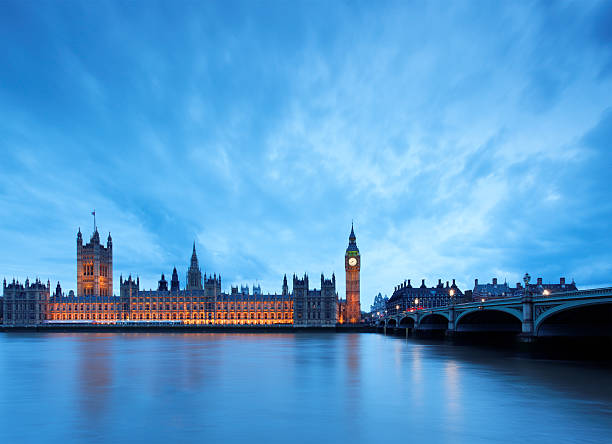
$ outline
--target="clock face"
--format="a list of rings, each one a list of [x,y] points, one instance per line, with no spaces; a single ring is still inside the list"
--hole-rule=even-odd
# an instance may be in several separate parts
[[[350,266],[355,266],[357,263],[357,259],[353,257],[349,258],[348,262]]]

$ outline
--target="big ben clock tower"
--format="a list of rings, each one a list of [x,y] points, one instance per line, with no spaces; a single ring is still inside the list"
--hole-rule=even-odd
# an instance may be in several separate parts
[[[346,284],[346,314],[347,322],[353,324],[361,322],[360,297],[360,267],[361,263],[359,250],[356,244],[356,237],[354,233],[353,225],[352,224],[349,239],[349,244],[346,251],[345,258]]]

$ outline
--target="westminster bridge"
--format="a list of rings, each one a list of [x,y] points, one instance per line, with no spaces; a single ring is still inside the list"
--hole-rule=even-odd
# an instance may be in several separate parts
[[[543,295],[535,295],[527,294],[522,296],[451,305],[443,307],[420,309],[411,309],[382,316],[375,324],[386,331],[389,330],[405,329],[407,334],[445,333],[450,336],[463,333],[497,333],[516,334],[525,341],[540,337],[603,337],[612,338],[612,287],[606,288],[573,291]]]

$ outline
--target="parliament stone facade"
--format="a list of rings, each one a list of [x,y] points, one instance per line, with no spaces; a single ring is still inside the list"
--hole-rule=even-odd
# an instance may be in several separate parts
[[[184,288],[181,288],[177,270],[173,269],[170,284],[162,273],[156,290],[141,290],[139,277],[119,278],[120,295],[113,295],[113,247],[110,232],[105,247],[102,243],[96,226],[88,243],[84,245],[80,228],[77,234],[77,293],[63,294],[59,281],[53,294],[50,293],[50,283],[44,284],[37,280],[31,284],[27,279],[24,285],[15,280],[7,285],[5,280],[1,307],[5,325],[76,324],[139,324],[226,325],[230,326],[253,325],[279,325],[303,327],[332,327],[346,321],[338,315],[343,313],[336,289],[336,275],[327,280],[322,273],[320,289],[310,288],[308,274],[301,277],[293,276],[293,286],[291,292],[285,275],[280,294],[262,294],[259,285],[250,292],[248,286],[232,287],[230,293],[223,293],[221,275],[202,275],[194,243]],[[359,305],[359,267],[352,267],[350,279],[351,285],[348,298],[352,320],[359,323],[360,317],[353,313]],[[354,230],[350,231],[349,248],[354,256],[356,248]]]

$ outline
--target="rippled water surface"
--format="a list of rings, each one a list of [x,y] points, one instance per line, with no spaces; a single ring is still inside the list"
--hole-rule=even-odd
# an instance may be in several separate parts
[[[161,334],[80,333],[76,334],[32,334],[0,333],[0,443],[46,442],[76,443],[87,442],[308,442],[393,443],[554,442],[609,442],[612,435],[612,379],[609,368],[581,363],[538,360],[518,357],[508,352],[431,342],[406,340],[374,334]]]

